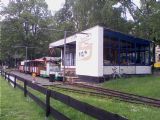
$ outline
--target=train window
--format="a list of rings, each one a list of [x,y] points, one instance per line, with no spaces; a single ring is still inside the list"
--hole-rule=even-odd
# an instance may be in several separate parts
[[[40,67],[44,67],[45,65],[45,63],[43,62],[37,62],[37,66]]]

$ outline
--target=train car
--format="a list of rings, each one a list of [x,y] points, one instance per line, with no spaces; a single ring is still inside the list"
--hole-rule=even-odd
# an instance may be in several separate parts
[[[24,61],[21,61],[18,69],[19,69],[20,72],[24,72]]]
[[[45,61],[45,69],[41,70],[40,72],[40,76],[45,77],[49,77],[51,73],[52,75],[60,72],[60,57],[46,57],[42,59],[46,60]]]
[[[18,69],[19,69],[20,72],[27,72],[28,70],[27,63],[28,65],[29,60],[23,60],[25,61],[21,61]]]
[[[44,57],[42,58],[41,58],[33,60],[29,60],[21,61],[19,68],[19,70],[20,72],[29,73],[31,74],[34,73],[38,76],[49,77],[50,74],[57,74],[55,73],[60,72],[60,66],[58,62],[59,60],[60,62],[60,58],[56,57]]]
[[[40,71],[45,69],[45,61],[41,59],[34,59],[36,60],[31,60],[31,61],[27,63],[27,67],[29,67],[29,70],[27,69],[29,72],[30,73],[34,73],[39,76],[40,75]]]
[[[45,64],[44,60],[38,59],[34,59],[36,60],[29,60],[21,61],[19,68],[20,73],[21,72],[28,73],[35,73],[36,75],[40,75],[40,70],[46,69],[45,68]]]

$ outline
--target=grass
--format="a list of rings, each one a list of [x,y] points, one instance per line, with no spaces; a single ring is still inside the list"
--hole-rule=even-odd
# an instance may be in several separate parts
[[[160,120],[160,109],[148,106],[135,104],[128,103],[120,101],[114,99],[102,98],[94,96],[78,94],[79,93],[75,93],[64,91],[60,91],[59,89],[59,92],[63,92],[62,93],[70,96],[78,100],[88,103],[92,105],[103,109],[110,112],[118,114],[127,118],[130,120]]]
[[[54,99],[53,100],[52,98],[50,103],[52,107],[60,112],[65,115],[72,120],[76,120],[74,119],[79,120],[95,120],[95,119],[87,115],[83,114],[83,113],[78,111],[71,107],[67,105],[66,105],[63,103]],[[45,95],[40,93],[40,92],[37,91],[30,88],[27,89],[43,101],[45,101]]]
[[[0,78],[0,85],[2,96],[0,97],[1,103],[1,104],[0,108],[2,108],[2,112],[0,116],[1,116],[0,120],[23,120],[44,120],[45,116],[45,111],[40,108],[34,101],[27,97],[28,98],[25,98],[23,92],[17,88],[18,89],[15,89],[8,84],[3,78]],[[52,99],[51,100],[51,106],[54,106],[54,109],[56,109],[60,112],[68,117],[72,120],[93,120],[95,119],[82,113],[60,102],[56,100]],[[43,101],[45,102],[45,95],[44,95],[39,92],[29,88],[27,89]],[[55,119],[51,117],[50,116],[49,120]],[[20,82],[18,83],[22,85],[22,82]]]
[[[101,98],[96,96],[85,95],[66,91],[58,90],[60,92],[70,96],[78,100],[88,103],[92,105],[114,113],[118,114],[127,118],[131,120],[160,120],[160,109],[143,105],[140,105],[128,103],[112,99],[105,98]],[[2,82],[1,87],[4,94],[1,98],[3,102],[2,103],[2,120],[19,120],[23,119],[28,120],[39,120],[44,119],[44,111],[36,105],[33,101],[29,101],[25,98],[23,96],[23,92],[18,89],[15,89],[9,86],[6,81],[2,80],[0,80]],[[80,112],[79,112],[72,108],[56,100],[52,99],[51,100],[51,105],[55,107],[54,108],[68,116],[70,119],[75,120],[92,120],[94,119],[84,114]],[[45,100],[45,96],[38,92],[30,89],[29,90],[44,101]],[[10,115],[10,111],[15,112],[17,113],[11,116]],[[18,119],[19,115],[23,115],[22,117]],[[11,100],[14,98],[9,96],[15,96],[14,99],[16,100]],[[14,106],[10,103],[14,103],[15,102]],[[32,116],[36,117],[34,118],[30,117]],[[21,109],[20,110],[20,111],[17,110]],[[16,117],[15,118],[15,119],[12,118]],[[4,97],[7,96],[9,97]],[[20,106],[18,105],[21,104]],[[24,107],[27,106],[29,107]],[[7,108],[6,110],[4,109]]]
[[[8,84],[1,76],[0,78],[0,119],[3,120],[44,120],[45,116],[45,114],[44,110],[41,109],[35,102],[28,98],[25,98],[22,91],[18,89],[15,89]],[[51,120],[51,118],[48,119]]]
[[[112,89],[121,91],[125,92],[132,93],[145,96],[156,98],[160,99],[160,77],[148,76],[144,76],[146,77],[139,77],[125,78],[119,79],[108,81],[102,84],[103,87]]]

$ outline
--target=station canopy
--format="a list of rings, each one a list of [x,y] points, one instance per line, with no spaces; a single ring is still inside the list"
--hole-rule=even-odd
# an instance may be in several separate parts
[[[125,40],[126,41],[135,43],[143,45],[149,45],[150,43],[154,43],[152,41],[140,38],[130,35],[126,34],[116,31],[110,30],[112,29],[104,28],[104,37],[115,38],[113,39],[121,40]]]

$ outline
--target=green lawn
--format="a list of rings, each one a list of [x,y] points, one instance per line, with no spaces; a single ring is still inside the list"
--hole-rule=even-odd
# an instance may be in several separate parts
[[[96,97],[97,96],[83,95],[81,94],[64,91],[60,91],[59,89],[59,92],[61,92],[72,97],[81,101],[83,101],[92,105],[103,109],[109,111],[113,113],[120,114],[118,115],[124,116],[130,120],[160,120],[160,109],[158,108],[151,107],[149,106],[133,104],[116,100],[112,99]]]
[[[5,81],[1,76],[0,78],[0,82],[1,94],[0,98],[1,102],[0,106],[1,110],[0,120],[44,120],[45,118],[45,111],[40,108],[34,101],[27,97],[28,98],[25,98],[23,92],[17,88],[15,89],[9,85],[7,81]],[[95,119],[80,112],[58,101],[53,99],[51,99],[51,105],[56,109],[68,117],[72,120],[95,120]],[[40,98],[43,101],[45,101],[45,95],[41,94],[41,93],[29,88],[27,89],[30,91]],[[51,120],[55,118],[51,117],[47,120]]]
[[[70,107],[67,105],[61,102],[54,99],[53,100],[52,98],[50,103],[52,107],[60,112],[65,115],[72,120],[95,120],[95,119],[83,113],[78,111],[71,107]],[[45,95],[41,94],[41,93],[32,89],[28,88],[28,90],[38,97],[43,101],[45,101]]]
[[[119,79],[108,81],[102,84],[103,87],[112,89],[117,90],[123,91],[126,92],[138,94],[140,95],[152,97],[160,99],[160,77],[148,76],[144,77],[139,77],[125,78]]]
[[[0,79],[1,84],[1,88],[2,94],[1,98],[2,102],[1,106],[2,110],[2,120],[23,120],[21,119],[28,120],[44,120],[44,111],[36,104],[32,101],[28,101],[28,98],[24,98],[23,93],[23,92],[18,89],[15,89],[8,85],[7,81],[1,80]],[[112,99],[96,97],[96,96],[85,95],[64,91],[58,90],[58,91],[70,96],[81,101],[83,101],[90,104],[98,107],[111,112],[116,113],[127,118],[131,120],[160,120],[160,109],[143,105],[132,104]],[[80,112],[79,112],[68,106],[56,100],[52,99],[51,100],[51,105],[59,111],[60,111],[66,115],[73,120],[92,120],[94,119],[84,114]],[[40,93],[30,89],[29,90],[43,100],[45,100],[45,96]],[[14,104],[12,106],[12,103],[16,103]]]
[[[104,109],[104,110],[112,112],[125,117],[129,119],[130,120],[160,120],[160,109],[148,106],[142,105],[133,104],[125,102],[120,101],[118,100],[106,98],[102,98],[97,96],[92,96],[84,94],[85,95],[66,91],[57,89],[53,89],[55,90],[62,93],[70,96],[76,99],[90,104],[97,107]],[[63,104],[62,103],[52,99],[51,102],[52,106],[66,115],[73,120],[92,120],[94,119],[88,116],[83,114],[84,113],[79,112],[68,106]],[[32,90],[32,93],[36,94],[38,96],[43,100],[45,100],[45,97],[41,94],[38,92]]]
[[[44,120],[45,118],[45,114],[44,110],[41,109],[35,102],[28,98],[25,98],[22,91],[18,89],[15,89],[8,84],[1,76],[0,79],[0,120]],[[51,118],[48,119],[51,120]]]

